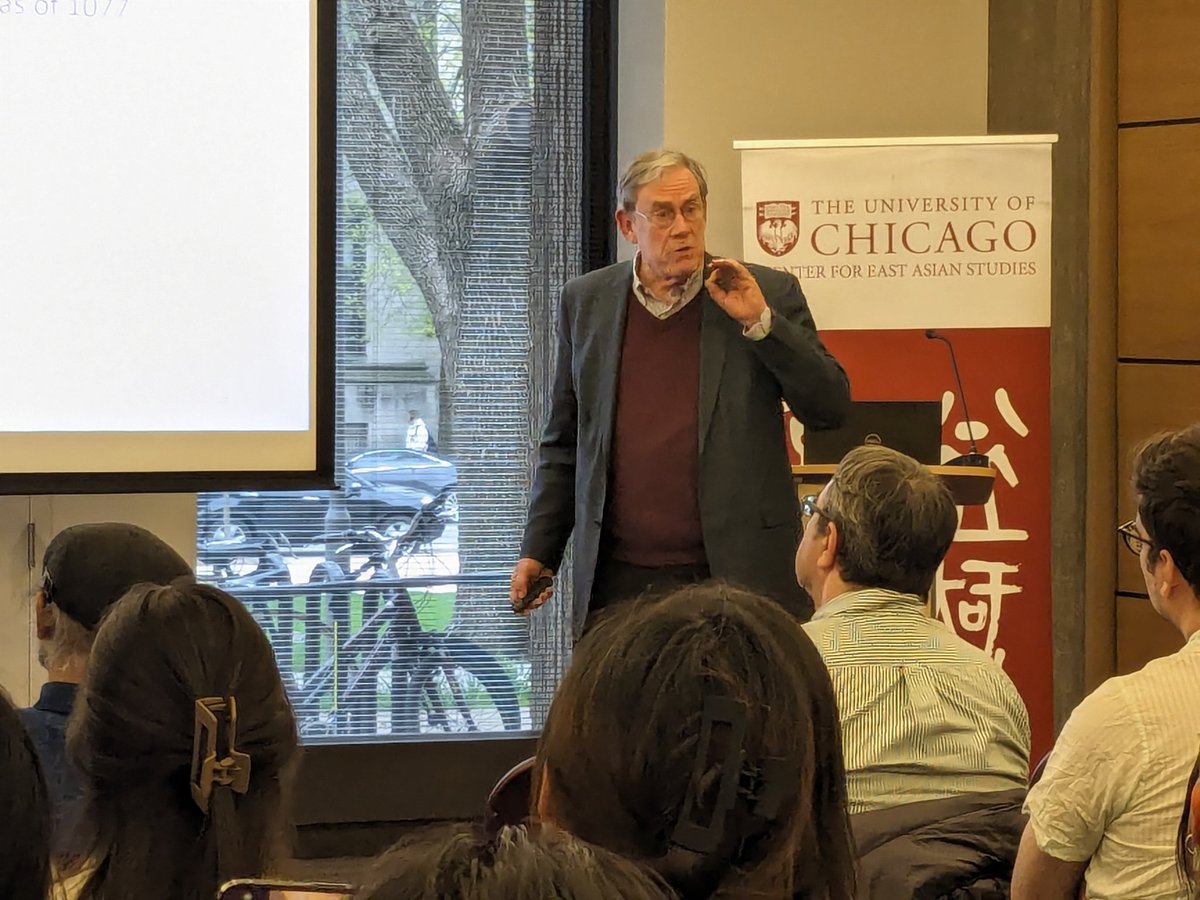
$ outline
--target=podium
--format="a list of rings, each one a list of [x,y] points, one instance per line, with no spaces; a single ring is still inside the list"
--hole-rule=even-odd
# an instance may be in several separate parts
[[[990,466],[984,467],[947,465],[929,465],[925,467],[939,477],[948,487],[957,505],[983,505],[991,497],[997,470]],[[835,464],[792,465],[793,480],[799,494],[803,495],[814,491],[805,491],[803,487],[823,487],[832,477],[837,468]]]

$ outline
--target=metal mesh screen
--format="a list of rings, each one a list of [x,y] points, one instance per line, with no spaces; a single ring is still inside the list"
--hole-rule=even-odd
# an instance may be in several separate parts
[[[519,548],[535,448],[548,400],[557,288],[578,271],[581,241],[583,0],[349,0],[339,5],[338,81],[337,464],[339,492],[247,492],[199,495],[198,572],[243,599],[268,631],[296,706],[304,741],[437,740],[452,734],[508,734],[537,729],[566,659],[569,602],[563,596],[531,621],[512,616],[507,599],[508,573]],[[269,402],[269,393],[259,390],[247,402]]]

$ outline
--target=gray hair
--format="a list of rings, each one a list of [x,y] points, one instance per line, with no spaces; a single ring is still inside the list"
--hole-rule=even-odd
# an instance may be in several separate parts
[[[53,619],[54,630],[53,637],[39,642],[38,653],[39,663],[46,668],[66,668],[73,664],[86,665],[96,634],[52,603],[47,603],[47,609]]]
[[[848,453],[837,468],[824,502],[829,517],[838,527],[837,559],[843,580],[850,584],[887,589],[920,596],[927,594],[957,529],[958,519],[954,500],[947,486],[927,468],[911,458],[885,446],[859,446]],[[829,526],[823,516],[819,527],[824,531]]]
[[[701,163],[681,152],[662,148],[643,152],[633,160],[619,179],[617,187],[617,200],[618,206],[630,212],[634,210],[638,191],[642,186],[658,179],[668,170],[676,168],[685,168],[693,174],[699,187],[701,200],[706,202],[708,189],[705,171]]]

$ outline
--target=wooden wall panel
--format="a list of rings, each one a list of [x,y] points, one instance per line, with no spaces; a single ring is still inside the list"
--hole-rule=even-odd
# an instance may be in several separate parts
[[[988,128],[989,134],[1058,133],[1053,159],[1051,402],[1051,593],[1055,718],[1060,725],[1093,683],[1110,672],[1115,658],[1113,605],[1115,552],[1112,541],[1113,500],[1116,252],[1114,247],[1116,124],[1116,0],[1004,0],[989,3]]]
[[[1122,597],[1116,597],[1116,623],[1117,674],[1126,674],[1138,670],[1148,661],[1177,651],[1184,643],[1179,632],[1156,612],[1148,600]]]
[[[1118,185],[1119,194],[1118,249],[1119,260],[1118,356],[1145,359],[1195,359],[1200,355],[1200,124],[1152,127],[1120,129],[1119,140]]]
[[[1119,69],[1118,112],[1121,122],[1141,122],[1200,117],[1200,4],[1194,0],[1120,0],[1118,7],[1118,65]]]
[[[1117,488],[1112,469],[1116,455],[1117,275],[1117,121],[1116,98],[1117,70],[1117,0],[1097,0],[1091,3],[1091,67],[1089,137],[1091,153],[1088,175],[1089,238],[1088,247],[1086,406],[1086,500],[1084,505],[1085,581],[1085,689],[1090,691],[1112,674],[1115,666],[1115,609],[1106,599],[1116,588],[1116,555],[1111,540]]]
[[[1200,188],[1200,2],[1196,0],[1116,0],[1118,178],[1116,197],[1096,196],[1094,203],[1115,203],[1117,214],[1117,364],[1116,383],[1117,456],[1115,468],[1116,516],[1113,525],[1133,517],[1136,503],[1129,483],[1133,450],[1144,439],[1157,432],[1200,421]],[[1150,659],[1176,651],[1183,639],[1157,615],[1147,600],[1118,595],[1114,612],[1117,672],[1134,672]],[[1114,533],[1112,540],[1117,572],[1117,590],[1123,594],[1146,594],[1139,562]]]
[[[1118,459],[1118,520],[1113,526],[1133,517],[1137,511],[1129,484],[1133,451],[1141,441],[1160,431],[1200,422],[1200,365],[1123,364],[1118,365],[1117,392]],[[1118,590],[1143,593],[1145,589],[1136,558],[1119,543],[1118,548]],[[1114,533],[1114,542],[1120,541]]]

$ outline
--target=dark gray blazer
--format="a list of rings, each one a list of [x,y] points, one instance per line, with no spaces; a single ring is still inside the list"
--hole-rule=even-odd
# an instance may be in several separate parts
[[[807,619],[812,610],[795,581],[794,565],[797,531],[797,502],[791,476],[780,400],[784,400],[807,427],[836,427],[844,418],[851,400],[846,372],[821,343],[799,283],[790,274],[748,264],[774,314],[770,335],[758,342],[743,337],[741,325],[725,313],[704,289],[692,302],[702,304],[699,403],[699,501],[706,554],[712,575],[750,587],[773,597]],[[562,290],[552,404],[542,439],[521,554],[558,571],[568,539],[574,529],[574,624],[577,635],[585,620],[598,556],[605,509],[616,392],[628,299],[632,286],[632,263],[624,262],[572,279]]]

